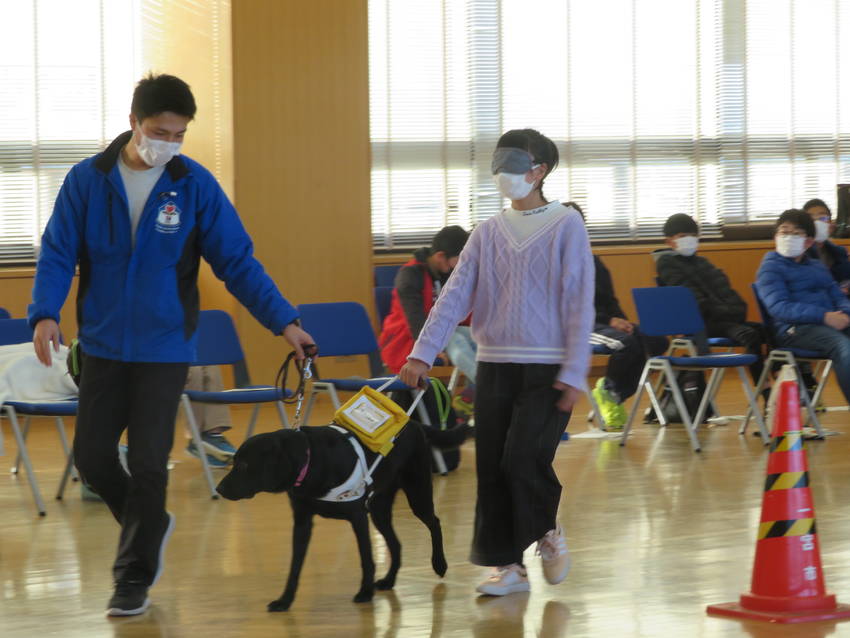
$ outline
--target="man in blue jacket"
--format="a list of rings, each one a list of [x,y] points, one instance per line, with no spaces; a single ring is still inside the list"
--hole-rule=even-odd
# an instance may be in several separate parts
[[[170,75],[144,77],[134,90],[130,118],[132,130],[119,135],[103,152],[74,165],[64,181],[43,236],[29,316],[36,352],[43,364],[51,366],[51,344],[58,349],[59,315],[77,267],[80,275],[77,299],[79,338],[85,358],[79,393],[79,408],[73,448],[75,461],[84,482],[102,497],[121,526],[120,544],[113,569],[115,591],[107,606],[109,615],[135,615],[149,607],[148,590],[161,574],[164,549],[175,519],[166,509],[167,461],[173,443],[175,418],[189,363],[195,359],[199,298],[197,282],[200,257],[210,263],[216,275],[265,327],[284,336],[300,356],[313,339],[296,325],[298,316],[254,257],[252,243],[234,209],[214,177],[198,163],[179,154],[185,132],[197,109],[188,84]],[[125,428],[128,432],[130,477],[122,469],[118,457],[118,441]]]
[[[816,233],[814,221],[808,213],[794,208],[782,213],[777,222],[775,238],[776,251],[765,254],[757,275],[757,290],[775,324],[776,336],[780,345],[816,351],[832,359],[838,382],[845,397],[850,403],[850,302],[840,289],[827,268],[820,262],[809,257],[806,252],[815,242]]]

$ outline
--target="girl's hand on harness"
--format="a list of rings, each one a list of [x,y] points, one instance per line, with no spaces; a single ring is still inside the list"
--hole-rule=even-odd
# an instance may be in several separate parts
[[[556,404],[559,411],[564,412],[571,412],[581,395],[581,391],[575,387],[556,381],[553,385],[554,388],[562,391],[562,394]]]
[[[294,323],[290,323],[284,329],[282,335],[291,345],[295,351],[297,360],[303,360],[305,356],[305,349],[308,350],[308,354],[315,354],[310,349],[315,350],[315,343],[312,337],[306,332]]]
[[[424,362],[417,359],[409,359],[399,372],[399,377],[402,382],[411,387],[427,387],[428,381],[428,373],[430,366]]]

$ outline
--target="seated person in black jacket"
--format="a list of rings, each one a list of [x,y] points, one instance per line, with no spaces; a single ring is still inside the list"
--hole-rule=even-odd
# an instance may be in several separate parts
[[[824,201],[820,199],[811,199],[804,205],[803,210],[811,216],[815,224],[816,233],[815,242],[806,253],[807,258],[819,261],[824,264],[831,273],[833,278],[846,295],[850,290],[850,262],[846,248],[833,243],[828,239],[834,230],[834,223],[831,217],[831,211]]]
[[[608,430],[623,429],[627,416],[623,402],[635,393],[646,359],[647,352],[651,356],[662,354],[667,348],[668,343],[666,337],[650,337],[639,334],[638,326],[628,321],[615,294],[610,273],[599,257],[594,256],[595,273],[595,305],[596,315],[594,332],[610,337],[622,343],[624,347],[613,351],[609,358],[605,377],[599,379],[592,392]]]
[[[685,286],[693,292],[705,324],[707,337],[725,337],[733,340],[749,353],[758,355],[758,359],[749,369],[756,383],[763,369],[763,346],[765,339],[761,324],[746,321],[747,304],[731,286],[727,275],[705,258],[697,255],[698,241],[698,228],[696,222],[687,214],[674,214],[665,222],[663,230],[669,250],[655,254],[658,283],[664,286]]]

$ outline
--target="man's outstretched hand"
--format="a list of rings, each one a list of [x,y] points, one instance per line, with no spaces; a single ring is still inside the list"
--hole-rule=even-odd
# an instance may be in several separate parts
[[[60,331],[57,322],[51,319],[42,319],[36,324],[33,336],[33,341],[36,354],[39,361],[43,364],[48,367],[52,365],[52,358],[50,345],[52,343],[54,351],[58,352],[60,343]]]

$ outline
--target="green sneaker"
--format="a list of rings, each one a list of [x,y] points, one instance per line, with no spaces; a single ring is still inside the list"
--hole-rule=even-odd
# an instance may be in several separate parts
[[[459,417],[466,419],[470,418],[474,412],[474,406],[472,402],[466,401],[462,395],[458,393],[452,400],[452,406]]]
[[[611,394],[605,388],[605,378],[600,378],[597,382],[595,387],[592,391],[592,395],[598,406],[605,424],[605,429],[609,431],[622,430],[627,420],[627,414],[623,404],[617,402]]]

